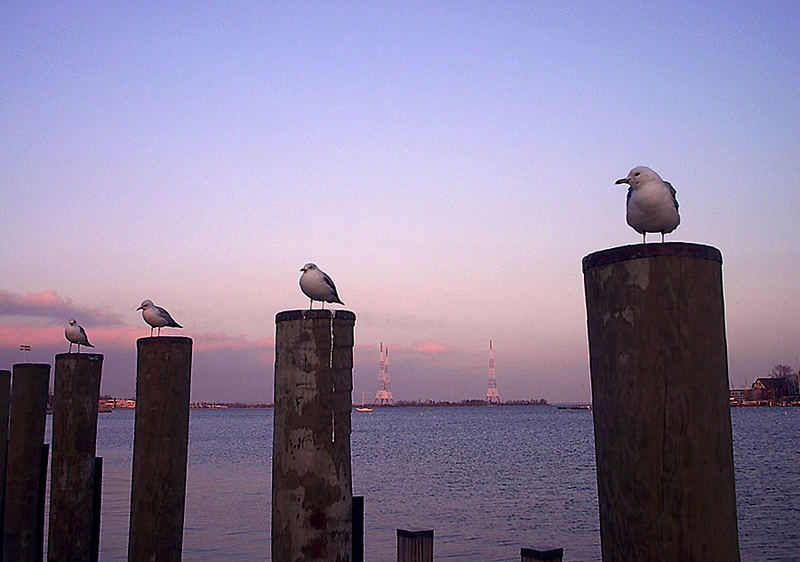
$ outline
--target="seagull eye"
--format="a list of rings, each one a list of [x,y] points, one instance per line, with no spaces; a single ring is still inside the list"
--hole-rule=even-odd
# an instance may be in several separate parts
[[[639,176],[640,174],[640,172],[637,172],[633,175],[635,176]]]

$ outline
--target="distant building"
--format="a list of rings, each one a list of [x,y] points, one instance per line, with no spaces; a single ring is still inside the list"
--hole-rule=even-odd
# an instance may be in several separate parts
[[[752,386],[750,400],[761,401],[779,401],[785,398],[789,398],[792,393],[792,389],[788,380],[781,378],[763,377],[756,379]]]
[[[730,401],[732,405],[772,405],[776,403],[790,403],[793,398],[791,382],[783,378],[765,377],[761,377],[756,379],[750,388],[738,389],[730,389]]]

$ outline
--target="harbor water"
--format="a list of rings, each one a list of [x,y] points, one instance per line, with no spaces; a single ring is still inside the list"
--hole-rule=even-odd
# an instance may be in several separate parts
[[[543,549],[564,547],[566,560],[600,560],[599,528],[591,410],[560,410],[549,406],[505,406],[466,408],[378,408],[368,413],[353,412],[351,437],[354,493],[365,497],[365,560],[395,561],[396,529],[435,529],[435,560],[519,561],[520,547]],[[187,560],[268,560],[270,556],[270,501],[272,410],[191,410],[183,559]],[[741,408],[732,410],[741,560],[800,560],[800,408]],[[116,410],[99,418],[97,455],[104,457],[100,560],[126,560],[134,411]]]

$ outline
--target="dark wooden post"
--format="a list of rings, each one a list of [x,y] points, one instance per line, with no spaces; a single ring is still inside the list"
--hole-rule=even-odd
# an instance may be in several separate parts
[[[585,256],[583,263],[587,310],[602,553],[604,560],[739,560],[721,264],[721,254],[716,248],[694,244],[668,243],[619,247]]]
[[[49,526],[48,539],[48,560],[54,561],[73,560],[89,560],[91,551],[92,523],[95,516],[93,506],[98,405],[103,358],[102,354],[67,353],[56,355],[54,388]]]
[[[352,353],[355,316],[352,312],[324,310],[300,311],[283,311],[276,316],[276,347],[274,393],[274,418],[272,484],[272,560],[287,562],[310,560],[350,561],[352,554],[352,490],[350,444],[352,398]]]
[[[92,523],[91,543],[90,558],[91,562],[97,562],[99,558],[100,526],[101,516],[102,492],[103,457],[96,457],[94,467],[93,513],[94,515]]]
[[[4,561],[40,561],[43,555],[39,534],[39,505],[43,500],[44,492],[40,485],[42,478],[42,460],[50,371],[50,364],[25,364],[13,365],[12,386],[10,408],[8,455],[7,461],[4,542]]]
[[[409,531],[401,529],[397,529],[397,562],[433,562],[434,530]]]
[[[10,390],[11,378],[11,371],[7,370],[0,370],[0,560],[2,560],[4,519],[5,491],[7,454]]]
[[[521,562],[541,562],[545,561],[552,562],[562,562],[563,558],[563,548],[553,549],[543,551],[534,549],[525,548],[521,548]]]
[[[162,336],[137,339],[137,380],[128,559],[132,561],[155,560],[162,562],[181,561],[185,499],[192,347],[192,339],[185,337]]]
[[[352,562],[364,562],[364,496],[353,496],[352,501]]]

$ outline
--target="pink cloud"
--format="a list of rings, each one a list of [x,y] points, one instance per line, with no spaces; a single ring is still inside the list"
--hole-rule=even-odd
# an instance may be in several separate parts
[[[444,345],[438,342],[434,341],[429,341],[425,342],[417,342],[412,345],[412,349],[415,351],[426,354],[441,354],[451,352],[452,350]]]
[[[116,326],[123,324],[120,314],[105,312],[99,309],[74,305],[72,300],[60,298],[54,290],[50,290],[39,293],[30,293],[23,296],[0,289],[0,316],[42,317],[56,319],[65,322],[71,318],[77,318],[81,324],[88,324]]]
[[[210,351],[227,350],[235,351],[242,350],[273,348],[275,342],[268,338],[253,341],[240,336],[236,337],[221,333],[206,333],[195,339],[195,350],[206,352]]]

